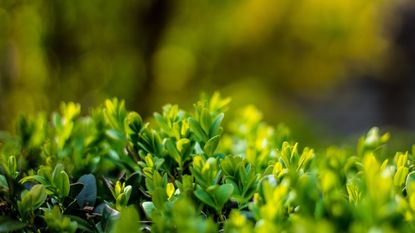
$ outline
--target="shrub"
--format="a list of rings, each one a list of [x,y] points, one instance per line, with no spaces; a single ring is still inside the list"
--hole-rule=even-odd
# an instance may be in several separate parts
[[[18,118],[16,134],[1,132],[0,219],[0,232],[16,231],[33,232],[217,232],[413,232],[415,217],[415,189],[414,152],[398,152],[393,155],[386,153],[385,147],[390,134],[380,134],[377,128],[372,129],[358,141],[356,149],[332,147],[321,151],[315,151],[308,147],[300,147],[289,135],[289,130],[281,125],[274,128],[261,120],[261,113],[251,106],[243,109],[236,119],[230,119],[225,131],[222,123],[229,100],[214,94],[209,100],[205,98],[196,103],[192,112],[184,111],[176,105],[167,105],[148,122],[144,122],[138,113],[126,111],[124,102],[116,99],[107,100],[104,105],[92,110],[88,116],[80,116],[80,105],[72,103],[62,104],[60,112],[52,114],[50,119],[43,115]]]

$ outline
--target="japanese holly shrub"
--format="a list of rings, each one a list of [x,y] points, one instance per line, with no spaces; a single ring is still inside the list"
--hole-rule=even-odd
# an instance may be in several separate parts
[[[364,136],[360,138],[355,149],[334,147],[319,151],[306,147],[302,147],[290,137],[288,129],[281,125],[274,128],[261,120],[261,113],[253,107],[243,109],[224,127],[223,121],[229,101],[215,94],[210,99],[204,98],[195,104],[192,111],[181,110],[177,105],[167,105],[148,122],[142,120],[138,113],[126,111],[124,102],[116,99],[108,100],[101,106],[90,111],[89,115],[81,116],[80,105],[72,103],[62,104],[59,113],[55,113],[49,118],[44,114],[18,118],[15,134],[2,132],[0,144],[0,232],[199,232],[415,232],[415,184],[414,149],[391,154],[384,150],[390,134],[381,134],[377,128],[373,128]]]

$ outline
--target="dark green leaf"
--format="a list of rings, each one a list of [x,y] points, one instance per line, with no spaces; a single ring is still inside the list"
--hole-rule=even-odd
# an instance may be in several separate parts
[[[95,178],[92,174],[86,174],[88,175],[84,175],[79,178],[78,183],[84,184],[82,189],[76,197],[78,205],[82,208],[82,207],[87,206],[94,206],[96,201],[97,193],[96,179]]]
[[[95,232],[94,226],[92,225],[87,221],[77,216],[69,215],[68,217],[73,221],[77,223],[77,225],[78,229],[84,232]]]
[[[8,232],[17,231],[22,229],[26,227],[26,223],[23,223],[15,219],[13,219],[7,216],[0,216],[0,232]]]
[[[75,183],[72,183],[70,186],[70,191],[69,195],[70,197],[74,197],[74,198],[80,193],[84,186],[82,183],[78,183],[79,182]]]
[[[136,133],[139,133],[143,127],[143,124],[141,116],[138,113],[134,112],[129,112],[126,119],[126,123],[131,130]]]

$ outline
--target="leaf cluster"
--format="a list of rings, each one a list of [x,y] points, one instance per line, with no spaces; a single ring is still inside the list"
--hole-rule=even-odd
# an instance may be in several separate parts
[[[2,133],[0,141],[0,232],[219,232],[375,232],[413,232],[415,228],[415,175],[414,150],[388,154],[386,148],[389,134],[381,134],[375,127],[359,139],[355,149],[332,147],[319,151],[306,147],[302,147],[290,137],[288,129],[282,125],[273,127],[262,121],[260,112],[251,106],[242,109],[236,118],[223,123],[229,100],[216,93],[209,98],[203,98],[195,104],[193,112],[182,110],[176,105],[166,105],[161,113],[157,113],[148,121],[143,121],[139,113],[126,111],[124,102],[117,99],[107,100],[103,105],[91,110],[89,115],[81,116],[80,105],[72,103],[62,104],[60,111],[48,118],[43,113],[36,116],[22,117],[18,120],[16,134]]]

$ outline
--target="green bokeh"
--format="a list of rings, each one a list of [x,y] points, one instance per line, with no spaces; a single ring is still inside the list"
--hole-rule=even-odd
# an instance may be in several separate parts
[[[282,121],[299,130],[303,138],[318,128],[318,124],[307,131],[304,126],[309,124],[309,119],[297,103],[290,101],[292,96],[300,96],[304,98],[320,98],[336,84],[363,74],[379,72],[389,54],[390,36],[387,26],[393,25],[393,12],[399,1],[383,0],[305,0],[293,1],[289,0],[197,1],[182,0],[176,1],[118,1],[82,0],[45,1],[5,0],[0,2],[0,123],[2,129],[10,128],[11,123],[19,114],[55,110],[61,101],[73,101],[81,103],[85,110],[100,103],[106,98],[114,96],[125,99],[130,108],[148,116],[167,102],[173,102],[188,107],[200,93],[220,90],[225,96],[231,96],[235,107],[254,104],[264,111],[265,119],[275,123]]]

